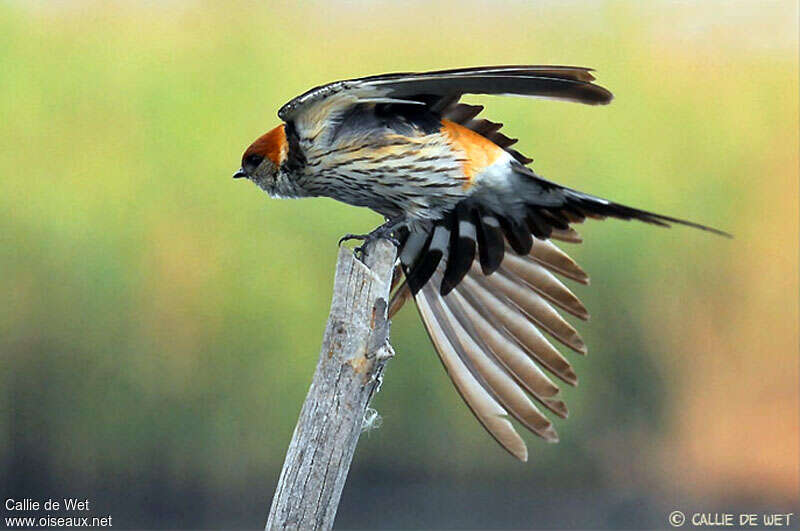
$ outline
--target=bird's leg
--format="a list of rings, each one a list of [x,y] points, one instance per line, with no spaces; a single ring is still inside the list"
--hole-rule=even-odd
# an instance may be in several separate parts
[[[360,246],[355,248],[354,252],[362,256],[366,255],[366,248],[369,243],[378,239],[384,239],[399,247],[401,243],[394,235],[394,231],[405,223],[405,219],[402,217],[393,219],[389,219],[383,224],[378,227],[367,234],[347,234],[340,239],[338,243],[340,245],[344,242],[353,239],[362,240],[364,243]]]

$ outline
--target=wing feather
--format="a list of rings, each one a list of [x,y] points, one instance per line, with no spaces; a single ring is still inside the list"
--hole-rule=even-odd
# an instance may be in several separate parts
[[[534,239],[534,244],[528,256],[523,259],[536,262],[552,271],[583,284],[589,284],[589,277],[580,267],[577,263],[552,242],[538,239]]]
[[[479,344],[478,340],[487,338],[482,332],[467,331],[465,325],[481,326],[481,320],[457,292],[446,303],[441,305],[442,311],[453,327],[457,337],[459,354],[465,359],[484,383],[489,391],[513,416],[533,432],[549,440],[557,440],[557,436],[551,423],[533,403],[523,389],[511,375],[486,354],[487,343]],[[503,348],[490,343],[489,348],[493,348],[505,354]],[[490,326],[483,329],[491,330]]]
[[[517,284],[501,272],[488,276],[478,275],[479,269],[474,267],[474,274],[470,277],[480,283],[487,289],[504,294],[521,311],[533,322],[563,344],[582,354],[586,354],[587,350],[585,344],[575,329],[542,297],[536,293]]]
[[[536,292],[550,302],[581,319],[587,320],[589,316],[587,309],[575,295],[544,266],[512,253],[507,253],[506,258],[501,266],[501,271],[507,276],[519,284],[523,284]]]
[[[430,282],[416,299],[416,304],[426,329],[447,372],[459,393],[473,413],[490,434],[510,453],[522,461],[527,461],[527,447],[508,419],[508,413],[475,377],[469,369],[455,348],[453,340],[455,335],[442,308],[441,296],[437,294]]]
[[[566,405],[560,400],[555,398],[559,393],[559,389],[518,344],[500,325],[504,324],[505,314],[512,315],[517,314],[499,299],[494,297],[487,291],[474,286],[470,289],[468,281],[462,289],[456,289],[452,299],[463,308],[463,315],[472,326],[472,336],[481,340],[485,352],[491,353],[498,363],[502,366],[532,395],[550,410],[562,417],[567,417]]]
[[[557,307],[583,318],[589,317],[586,309],[573,293],[557,278],[556,274],[588,283],[588,277],[574,261],[549,241],[534,239],[530,254],[523,256],[515,255],[504,241],[507,251],[498,269],[488,276],[482,270],[480,256],[475,255],[467,275],[445,296],[437,289],[447,270],[448,255],[442,258],[429,281],[413,296],[424,324],[443,363],[461,396],[485,428],[506,450],[524,461],[528,450],[508,420],[509,414],[532,432],[550,441],[559,440],[555,428],[531,398],[558,416],[567,417],[568,411],[557,386],[545,371],[572,385],[577,384],[577,376],[569,362],[553,345],[543,332],[579,352],[585,353],[586,348],[574,328],[557,313]],[[395,293],[394,300],[405,300],[411,292],[405,284]]]
[[[612,96],[608,90],[592,83],[594,78],[589,69],[580,67],[533,65],[527,66],[515,66],[511,65],[469,68],[418,73],[387,74],[334,82],[313,88],[282,106],[278,113],[279,117],[286,122],[294,122],[298,132],[306,138],[316,137],[324,125],[354,105],[361,103],[396,103],[405,104],[422,102],[437,113],[454,104],[463,94],[480,94],[513,95],[555,99],[590,104],[605,104],[611,102]],[[496,135],[499,127],[491,122],[481,120],[475,127],[487,128],[487,134]]]

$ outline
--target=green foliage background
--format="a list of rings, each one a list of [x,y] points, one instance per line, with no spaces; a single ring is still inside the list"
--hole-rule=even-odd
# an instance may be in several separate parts
[[[381,221],[377,215],[325,200],[271,201],[250,184],[229,179],[246,145],[277,123],[276,108],[308,87],[335,79],[385,72],[499,63],[580,64],[597,68],[599,81],[616,93],[614,104],[601,108],[511,98],[471,98],[487,105],[486,116],[504,122],[538,172],[559,182],[622,202],[720,227],[737,235],[732,241],[681,228],[666,230],[614,221],[580,227],[586,243],[568,249],[593,277],[592,287],[575,287],[594,317],[579,327],[592,352],[585,359],[569,354],[581,378],[580,388],[564,390],[572,418],[557,424],[562,443],[551,447],[529,436],[531,462],[522,466],[500,450],[459,401],[410,305],[392,326],[396,354],[375,405],[385,422],[361,440],[338,522],[347,527],[570,527],[661,526],[669,509],[695,503],[698,510],[739,502],[743,511],[794,508],[798,497],[797,310],[798,95],[797,10],[793,2],[620,2],[468,3],[310,2],[300,4],[181,2],[0,2],[0,435],[0,486],[7,497],[88,496],[121,527],[260,527],[313,369],[328,309],[337,240],[342,233],[366,231]]]

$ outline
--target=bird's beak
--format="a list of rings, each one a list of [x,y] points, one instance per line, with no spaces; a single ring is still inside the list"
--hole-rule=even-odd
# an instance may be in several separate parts
[[[247,176],[247,175],[243,168],[238,169],[233,175],[234,180],[235,179],[248,177]]]

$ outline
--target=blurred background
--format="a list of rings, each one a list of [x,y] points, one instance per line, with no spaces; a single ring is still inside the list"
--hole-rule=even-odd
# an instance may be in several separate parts
[[[591,351],[585,359],[567,352],[581,378],[581,387],[564,389],[571,419],[556,422],[561,444],[551,446],[529,436],[530,462],[522,465],[500,449],[478,424],[452,388],[411,305],[394,322],[392,340],[397,352],[374,404],[384,424],[361,439],[336,521],[341,528],[666,528],[668,512],[798,512],[798,15],[796,2],[332,2],[279,3],[179,1],[105,2],[20,0],[0,2],[0,494],[5,498],[89,497],[95,515],[111,514],[117,528],[262,528],[290,436],[315,367],[326,319],[339,235],[369,230],[381,221],[377,215],[326,200],[271,201],[250,183],[230,179],[247,144],[277,123],[278,106],[314,85],[337,79],[386,72],[489,64],[542,63],[590,65],[617,99],[604,108],[511,98],[470,98],[488,105],[486,116],[503,123],[543,176],[601,196],[734,232],[733,241],[685,228],[662,229],[617,221],[593,222],[579,228],[586,242],[567,249],[592,276],[592,286],[572,286],[593,314],[590,322],[577,324]]]

